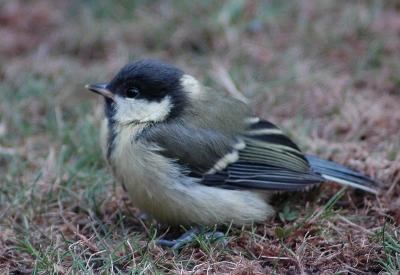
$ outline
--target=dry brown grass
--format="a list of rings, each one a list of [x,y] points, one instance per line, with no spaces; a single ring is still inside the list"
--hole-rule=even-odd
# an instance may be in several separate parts
[[[0,180],[0,274],[92,274],[137,273],[154,274],[382,274],[385,270],[377,259],[395,262],[392,272],[396,271],[395,250],[384,247],[385,241],[400,234],[400,134],[400,6],[394,2],[364,1],[222,1],[214,4],[198,1],[184,1],[179,4],[169,1],[138,2],[134,4],[128,1],[112,2],[100,1],[74,2],[42,0],[38,1],[6,1],[0,4]],[[328,210],[329,199],[341,188],[331,183],[305,192],[277,195],[274,202],[279,212],[286,203],[299,213],[297,219],[291,222],[275,219],[245,230],[233,229],[228,234],[226,247],[202,237],[199,242],[185,246],[177,256],[171,251],[154,245],[154,239],[166,232],[136,219],[139,214],[105,170],[98,145],[98,127],[103,112],[97,100],[82,88],[88,82],[107,81],[129,60],[150,57],[167,61],[191,73],[208,85],[234,93],[239,92],[247,98],[255,113],[274,122],[296,141],[305,152],[329,159],[352,167],[383,182],[379,197],[349,188]],[[287,230],[294,227],[294,231],[286,238],[280,240],[273,229],[280,228]]]

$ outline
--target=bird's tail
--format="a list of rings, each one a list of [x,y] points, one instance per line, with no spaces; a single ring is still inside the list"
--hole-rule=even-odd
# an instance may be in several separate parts
[[[305,156],[314,172],[319,173],[327,180],[351,186],[360,189],[364,190],[377,195],[379,194],[379,192],[367,186],[379,185],[378,183],[369,177],[354,170],[336,163],[332,162],[314,156],[306,155]]]

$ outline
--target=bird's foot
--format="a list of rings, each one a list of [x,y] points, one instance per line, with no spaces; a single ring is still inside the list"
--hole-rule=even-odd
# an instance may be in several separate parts
[[[196,226],[182,235],[182,236],[175,240],[169,240],[161,239],[156,241],[156,245],[170,247],[175,251],[182,247],[184,245],[196,239],[198,239],[199,234],[208,238],[219,239],[225,236],[225,234],[221,232],[217,231],[212,231],[204,232],[203,227],[199,226]],[[226,244],[226,240],[222,238],[222,245],[225,246]]]

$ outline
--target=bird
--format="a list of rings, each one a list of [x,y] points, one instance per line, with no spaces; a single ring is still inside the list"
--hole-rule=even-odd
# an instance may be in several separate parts
[[[269,203],[271,195],[279,191],[298,190],[328,181],[352,186],[374,194],[379,194],[373,187],[378,182],[354,170],[336,163],[303,153],[295,143],[271,122],[253,115],[248,105],[224,92],[204,86],[194,77],[168,63],[151,59],[141,59],[131,62],[122,68],[110,82],[87,84],[85,88],[104,97],[105,118],[100,128],[100,143],[106,164],[117,182],[121,184],[133,203],[142,212],[161,223],[171,226],[212,226],[216,224],[240,226],[245,226],[266,221],[274,216],[275,210]]]

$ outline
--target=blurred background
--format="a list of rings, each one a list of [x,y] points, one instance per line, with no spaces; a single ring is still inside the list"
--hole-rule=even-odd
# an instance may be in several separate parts
[[[385,183],[386,192],[379,202],[371,202],[375,224],[368,229],[382,226],[383,217],[395,225],[400,225],[399,201],[400,161],[400,3],[396,1],[360,0],[310,0],[128,1],[3,0],[0,5],[0,252],[0,267],[5,270],[33,272],[33,262],[41,273],[53,269],[61,274],[66,273],[75,254],[67,248],[77,239],[89,238],[98,226],[119,224],[122,218],[115,213],[131,214],[135,212],[105,168],[98,143],[98,129],[103,116],[102,99],[84,89],[86,83],[107,82],[129,61],[144,58],[152,58],[168,62],[190,73],[205,84],[232,94],[239,92],[246,98],[256,114],[275,123],[305,151],[353,167]],[[50,258],[54,259],[57,250],[70,255],[57,258],[58,267],[39,260],[49,258],[49,248],[54,249]],[[123,222],[139,232],[145,231],[135,220]],[[360,203],[366,198],[360,195],[355,200]],[[62,243],[55,246],[55,238]]]

